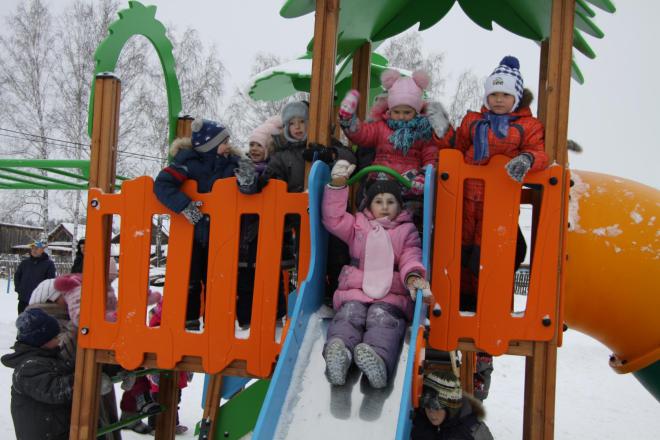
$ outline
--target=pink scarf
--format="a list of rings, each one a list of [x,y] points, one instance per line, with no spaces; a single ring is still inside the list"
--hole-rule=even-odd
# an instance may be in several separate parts
[[[383,224],[390,222],[387,218],[369,221],[372,228],[367,237],[364,258],[364,273],[362,287],[365,294],[374,299],[381,299],[389,293],[392,284],[394,263],[394,256],[392,244],[389,234]]]

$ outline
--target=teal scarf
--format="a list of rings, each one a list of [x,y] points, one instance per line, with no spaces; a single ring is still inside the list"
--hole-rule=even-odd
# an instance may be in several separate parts
[[[390,135],[389,140],[393,145],[396,150],[400,150],[406,156],[411,146],[418,140],[430,140],[433,132],[430,124],[428,118],[417,115],[412,119],[408,121],[396,120],[389,119],[386,121],[389,128],[395,131]]]

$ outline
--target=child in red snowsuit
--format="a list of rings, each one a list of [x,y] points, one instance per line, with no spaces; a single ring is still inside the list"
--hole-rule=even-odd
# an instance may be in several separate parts
[[[512,179],[521,182],[528,171],[544,170],[548,165],[548,158],[544,150],[544,128],[541,122],[533,116],[530,109],[531,93],[523,88],[523,81],[519,68],[519,61],[514,57],[508,55],[485,81],[485,91],[484,104],[480,112],[467,112],[456,134],[455,147],[463,152],[466,163],[474,165],[485,165],[493,155],[502,154],[512,158],[506,165],[507,172]],[[465,183],[463,209],[461,296],[461,310],[476,311],[476,298],[478,283],[484,189],[483,181],[468,178]],[[521,259],[517,255],[518,265],[524,258],[524,251]],[[518,241],[525,245],[519,232]]]

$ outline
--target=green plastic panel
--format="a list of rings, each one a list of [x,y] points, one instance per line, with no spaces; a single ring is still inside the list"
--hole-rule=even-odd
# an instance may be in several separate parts
[[[239,393],[234,397],[219,408],[216,420],[216,429],[213,438],[217,440],[237,440],[242,438],[249,433],[253,431],[271,380],[259,380]]]
[[[641,369],[633,373],[633,374],[638,380],[656,399],[660,403],[660,361],[656,361],[648,367]]]
[[[156,7],[143,5],[137,1],[129,1],[129,8],[119,11],[119,19],[109,25],[109,34],[100,44],[95,52],[95,74],[114,71],[123,48],[127,41],[133,36],[142,35],[149,40],[157,52],[164,74],[168,103],[169,137],[170,142],[175,138],[177,119],[182,107],[180,90],[175,69],[175,61],[172,51],[173,47],[166,35],[165,26],[159,21],[155,19]],[[94,77],[90,97],[88,130],[90,137],[92,133],[95,79]]]

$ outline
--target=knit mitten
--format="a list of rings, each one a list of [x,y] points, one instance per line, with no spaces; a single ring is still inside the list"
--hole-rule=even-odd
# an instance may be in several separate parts
[[[523,153],[511,159],[505,166],[508,174],[512,179],[518,182],[522,182],[525,176],[531,167],[533,163],[533,156],[528,153]]]
[[[357,109],[358,104],[360,95],[359,91],[353,89],[349,90],[341,102],[340,107],[338,113],[340,119],[351,119],[355,113]]]
[[[181,212],[188,221],[193,225],[199,222],[203,217],[202,213],[198,207],[202,205],[202,201],[191,201]]]
[[[427,106],[427,118],[437,137],[442,138],[445,134],[449,127],[450,123],[448,114],[443,105],[439,102],[430,102]]]
[[[255,192],[254,187],[256,184],[257,175],[256,170],[254,163],[250,160],[246,158],[239,158],[239,165],[235,172],[239,189],[242,193],[251,194]]]

